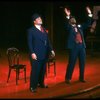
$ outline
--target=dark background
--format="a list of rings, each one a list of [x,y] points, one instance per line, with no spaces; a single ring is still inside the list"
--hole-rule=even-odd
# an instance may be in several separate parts
[[[66,31],[64,26],[65,18],[63,6],[64,7],[66,6],[70,8],[72,15],[74,15],[79,23],[81,23],[85,21],[87,17],[87,15],[85,7],[88,6],[92,9],[94,8],[92,7],[100,4],[100,2],[89,2],[91,1],[85,2],[77,1],[71,2],[66,0],[66,1],[29,1],[1,1],[0,4],[0,46],[1,50],[2,48],[6,49],[9,47],[16,47],[26,52],[28,51],[27,40],[27,30],[32,24],[31,18],[32,14],[36,12],[42,15],[44,25],[49,31],[49,36],[53,45],[54,49],[59,50],[63,50],[65,49],[66,33],[65,35]]]

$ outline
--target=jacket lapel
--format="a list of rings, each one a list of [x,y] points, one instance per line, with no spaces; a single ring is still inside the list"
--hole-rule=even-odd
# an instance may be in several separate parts
[[[44,42],[47,38],[46,32],[42,33],[40,30],[35,27],[31,28],[33,29],[34,32],[35,30],[35,34],[37,37],[38,38],[42,41]]]

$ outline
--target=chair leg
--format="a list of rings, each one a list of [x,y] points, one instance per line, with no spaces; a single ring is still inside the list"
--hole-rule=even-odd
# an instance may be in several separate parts
[[[11,69],[9,69],[8,77],[7,82],[8,83],[10,77]]]
[[[25,82],[26,84],[26,68],[24,68],[24,72]]]
[[[54,61],[54,73],[56,77],[56,65]]]
[[[46,64],[46,67],[45,74],[47,78],[47,71],[48,67],[47,69],[48,66]]]
[[[18,85],[19,74],[19,70],[17,68],[16,70],[16,85]]]
[[[50,65],[48,61],[48,73],[50,73]]]

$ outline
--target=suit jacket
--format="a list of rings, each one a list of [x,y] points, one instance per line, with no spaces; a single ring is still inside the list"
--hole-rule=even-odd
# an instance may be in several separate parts
[[[27,30],[28,34],[28,44],[30,55],[33,53],[35,53],[37,56],[37,60],[40,60],[47,59],[48,56],[50,51],[52,50],[52,46],[51,46],[48,36],[48,34],[45,30],[43,34],[39,29],[38,29],[35,27],[33,26]]]
[[[66,25],[65,26],[68,32],[67,42],[66,47],[67,49],[71,49],[75,47],[76,43],[75,39],[76,35],[76,33],[73,26],[70,24],[69,25],[69,21],[67,18]],[[89,16],[87,22],[82,24],[81,26],[80,24],[80,28],[77,24],[77,27],[82,37],[83,43],[82,42],[83,47],[87,47],[86,46],[84,39],[84,35],[83,30],[84,30],[90,26],[91,24],[92,18],[90,17]]]

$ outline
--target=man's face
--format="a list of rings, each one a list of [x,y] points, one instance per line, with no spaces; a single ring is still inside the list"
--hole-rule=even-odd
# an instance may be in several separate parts
[[[35,19],[34,24],[37,25],[42,25],[42,21],[41,17],[39,17]]]
[[[70,21],[71,24],[76,24],[76,19],[75,18],[71,18]]]

